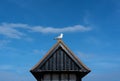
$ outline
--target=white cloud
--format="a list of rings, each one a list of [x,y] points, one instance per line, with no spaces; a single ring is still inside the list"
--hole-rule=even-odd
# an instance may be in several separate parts
[[[24,32],[20,32],[17,28],[16,30],[15,27],[25,27],[25,25],[19,24],[12,24],[2,23],[0,26],[0,34],[6,36],[10,38],[14,38],[19,39],[26,34],[22,33]]]
[[[23,24],[19,23],[15,24],[17,23],[2,23],[2,26],[6,27],[19,28],[29,28],[27,24]]]
[[[31,26],[27,24],[15,23],[4,23],[0,24],[0,35],[6,36],[10,38],[14,38],[19,39],[27,35],[27,32],[32,31],[32,32],[47,33],[59,33],[64,32],[62,33],[67,32],[82,32],[89,31],[93,28],[87,27],[85,27],[81,25],[77,25],[65,27],[59,28],[50,27],[36,26]],[[25,30],[26,32],[26,33],[22,31],[20,30]]]
[[[92,29],[90,27],[86,27],[79,25],[74,25],[76,26],[66,27],[60,28],[46,27],[36,26],[38,27],[33,27],[32,30],[36,32],[47,33],[55,33],[68,32],[79,32],[90,31]]]
[[[8,37],[13,38],[15,38],[20,39],[22,35],[23,37],[24,33],[22,33],[12,28],[9,28],[5,27],[7,28],[0,27],[0,34],[1,34]]]

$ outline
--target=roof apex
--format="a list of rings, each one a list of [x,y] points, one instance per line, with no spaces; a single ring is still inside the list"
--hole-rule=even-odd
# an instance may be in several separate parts
[[[90,69],[81,62],[78,58],[79,57],[76,57],[74,53],[67,47],[63,41],[64,40],[59,39],[56,44],[52,47],[42,59],[29,71],[31,71],[35,70],[45,59],[46,61],[46,59],[49,55],[50,54],[59,47],[61,47],[65,50],[67,50],[68,54],[69,52],[71,56],[81,65],[83,66],[81,67],[85,67],[83,68],[87,70],[87,72],[90,72]]]

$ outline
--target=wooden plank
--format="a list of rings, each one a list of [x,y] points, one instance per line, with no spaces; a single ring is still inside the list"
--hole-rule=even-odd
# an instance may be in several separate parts
[[[63,51],[61,49],[61,70],[63,70]]]
[[[53,70],[56,70],[56,53],[54,53],[53,58]]]
[[[65,70],[65,55],[63,51],[63,70]]]
[[[64,59],[65,57],[64,63],[65,69],[66,71],[66,64],[67,66],[66,61],[66,54],[64,52]]]
[[[59,71],[61,71],[61,49],[59,49]]]
[[[59,64],[60,57],[59,56],[59,50],[57,50],[57,70],[59,70],[60,69]]]

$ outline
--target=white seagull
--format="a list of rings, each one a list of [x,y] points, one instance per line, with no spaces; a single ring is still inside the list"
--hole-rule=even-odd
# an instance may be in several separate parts
[[[59,40],[63,38],[63,33],[61,33],[57,38],[56,36],[55,40]]]

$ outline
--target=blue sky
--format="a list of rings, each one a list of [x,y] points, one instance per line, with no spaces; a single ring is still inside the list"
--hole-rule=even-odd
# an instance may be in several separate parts
[[[0,81],[36,81],[34,77],[30,74],[29,70],[43,57],[56,42],[53,38],[59,35],[61,32],[65,34],[63,40],[65,43],[82,61],[84,63],[93,71],[87,75],[87,76],[83,78],[83,81],[119,81],[120,73],[120,36],[119,38],[120,32],[120,0],[0,0]]]

